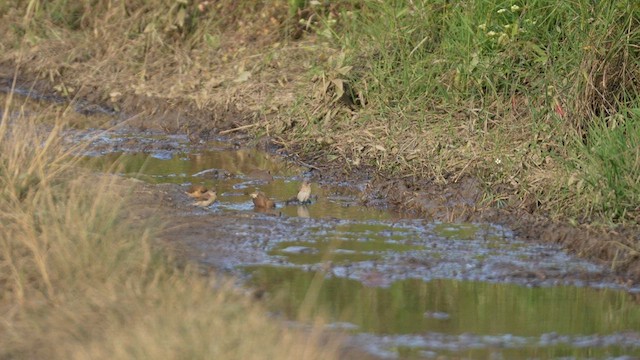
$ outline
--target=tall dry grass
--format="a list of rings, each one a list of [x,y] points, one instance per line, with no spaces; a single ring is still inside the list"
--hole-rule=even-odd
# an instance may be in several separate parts
[[[318,331],[294,332],[266,315],[266,311],[242,294],[227,281],[199,275],[191,266],[181,266],[153,240],[160,229],[155,220],[131,221],[132,201],[120,179],[84,173],[76,168],[73,152],[60,141],[66,118],[62,114],[53,125],[38,124],[41,115],[30,116],[13,111],[17,108],[8,99],[0,125],[0,358],[23,359],[126,359],[130,358],[151,359],[265,359],[336,358],[336,344],[320,338]]]

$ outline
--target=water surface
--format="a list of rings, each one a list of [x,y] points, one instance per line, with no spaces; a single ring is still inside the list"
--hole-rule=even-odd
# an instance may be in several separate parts
[[[351,342],[380,357],[427,358],[439,356],[479,358],[605,358],[623,355],[640,356],[640,308],[636,295],[627,293],[614,283],[603,281],[601,276],[606,270],[593,263],[567,255],[557,247],[520,241],[509,229],[493,224],[460,224],[432,223],[380,209],[361,206],[359,200],[361,185],[313,184],[314,202],[303,206],[288,204],[308,172],[271,154],[218,142],[191,144],[182,137],[120,136],[100,137],[84,163],[90,167],[138,178],[153,184],[172,184],[179,189],[176,206],[186,209],[181,218],[197,217],[201,230],[192,232],[190,244],[201,254],[199,260],[243,275],[251,286],[265,293],[273,313],[283,318],[303,322],[322,316],[330,327],[351,333]],[[202,184],[217,190],[220,201],[206,209],[193,209],[183,191],[193,184]],[[248,193],[261,190],[279,203],[276,210],[256,214]]]

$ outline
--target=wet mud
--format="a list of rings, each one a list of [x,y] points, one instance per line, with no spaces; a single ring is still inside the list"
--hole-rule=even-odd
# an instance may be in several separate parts
[[[384,198],[397,210],[410,212],[430,220],[457,222],[487,222],[499,224],[509,227],[519,239],[558,245],[571,253],[587,258],[608,268],[618,275],[618,281],[622,283],[635,284],[640,283],[640,254],[634,250],[635,244],[640,243],[640,227],[632,225],[622,226],[607,229],[592,227],[585,225],[577,226],[564,222],[551,220],[536,212],[536,204],[507,203],[505,207],[500,209],[482,206],[482,185],[472,178],[463,178],[456,182],[446,185],[438,185],[423,181],[410,181],[399,179],[390,180],[374,178],[367,188],[365,203],[376,203],[380,198]]]

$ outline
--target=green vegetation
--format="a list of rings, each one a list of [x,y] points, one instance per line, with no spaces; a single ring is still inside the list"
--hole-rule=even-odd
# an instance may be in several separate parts
[[[582,152],[578,156],[577,167],[584,177],[584,186],[589,188],[580,194],[587,198],[581,200],[592,206],[587,209],[590,213],[603,214],[608,214],[612,221],[635,217],[635,222],[640,222],[639,204],[640,203],[640,108],[625,109],[625,113],[617,115],[609,119],[610,123],[603,121],[593,123],[588,131],[586,144],[580,144],[576,147]]]
[[[160,231],[161,218],[146,220],[134,220],[141,210],[129,196],[133,185],[115,177],[98,178],[75,167],[79,159],[71,157],[59,137],[66,119],[59,117],[51,132],[43,135],[41,126],[47,114],[38,117],[17,115],[19,107],[3,101],[5,111],[0,122],[0,289],[0,358],[95,359],[161,359],[165,358],[180,359],[297,359],[301,358],[336,358],[334,341],[320,338],[316,331],[298,335],[267,316],[265,309],[252,301],[229,281],[216,277],[203,277],[194,267],[182,265],[155,239]]]
[[[332,105],[348,103],[353,110],[341,111],[334,106],[326,106],[309,115],[294,137],[309,152],[325,150],[338,154],[351,164],[369,163],[388,173],[426,177],[445,184],[468,174],[479,177],[486,185],[486,198],[500,206],[506,199],[512,207],[536,201],[539,209],[556,217],[576,217],[586,221],[606,219],[616,222],[637,221],[639,201],[637,190],[640,152],[638,126],[640,54],[636,44],[640,43],[640,7],[633,1],[609,2],[576,1],[561,3],[540,0],[523,3],[516,1],[477,1],[473,2],[421,1],[366,2],[339,13],[339,23],[324,22],[322,26],[332,28],[330,42],[339,52],[319,74],[321,93]],[[307,135],[316,136],[316,141],[310,142]]]

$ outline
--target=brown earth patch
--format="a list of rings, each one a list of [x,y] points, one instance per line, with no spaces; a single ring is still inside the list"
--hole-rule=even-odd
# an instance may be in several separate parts
[[[152,129],[162,130],[168,133],[187,133],[194,139],[205,139],[218,132],[239,127],[255,120],[256,114],[240,110],[236,107],[216,103],[205,109],[199,108],[189,100],[176,98],[169,100],[130,93],[123,97],[115,103],[105,100],[101,92],[105,90],[95,86],[83,86],[74,96],[66,96],[55,93],[50,83],[39,79],[33,74],[20,73],[20,77],[14,85],[15,68],[8,64],[0,64],[0,89],[7,92],[14,87],[29,92],[33,98],[73,105],[77,111],[92,114],[84,110],[88,108],[99,108],[116,113],[120,123],[126,122],[127,125],[141,130]]]

